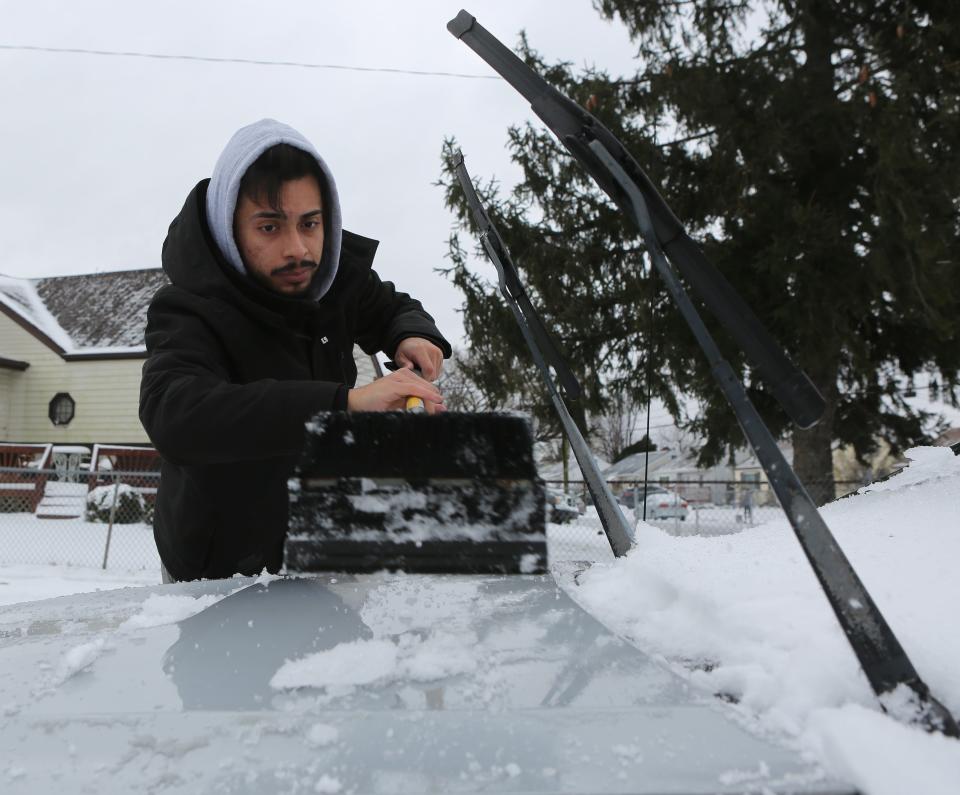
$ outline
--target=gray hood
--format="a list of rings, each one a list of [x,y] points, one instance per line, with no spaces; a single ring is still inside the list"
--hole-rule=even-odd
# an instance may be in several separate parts
[[[240,129],[234,134],[217,160],[206,195],[206,207],[208,223],[213,237],[227,262],[239,272],[246,275],[246,270],[234,238],[233,221],[241,181],[246,172],[264,151],[278,144],[285,143],[312,155],[316,160],[326,183],[321,186],[324,201],[325,241],[320,265],[310,295],[317,301],[327,292],[336,275],[340,257],[342,234],[342,217],[336,184],[330,169],[310,142],[301,134],[289,126],[272,119],[264,119]]]

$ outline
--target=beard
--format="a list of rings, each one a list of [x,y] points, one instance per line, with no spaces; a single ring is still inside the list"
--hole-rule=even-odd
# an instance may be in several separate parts
[[[312,260],[303,260],[299,262],[291,262],[270,271],[270,277],[283,274],[296,272],[301,270],[315,272],[319,267],[319,263]]]
[[[290,262],[272,269],[266,274],[248,269],[249,275],[261,286],[273,292],[299,298],[309,296],[310,288],[313,282],[313,277],[320,268],[320,264],[312,260],[302,260],[298,262]],[[302,285],[294,286],[290,285],[293,289],[280,290],[274,281],[275,277],[298,272],[306,272],[311,274],[311,278],[304,281]]]

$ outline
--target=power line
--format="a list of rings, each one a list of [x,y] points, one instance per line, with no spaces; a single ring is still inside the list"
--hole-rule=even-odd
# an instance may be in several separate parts
[[[144,58],[149,59],[186,61],[287,67],[395,74],[419,76],[437,76],[464,79],[480,79],[497,80],[499,76],[450,72],[382,67],[367,67],[338,64],[324,64],[290,61],[218,57],[126,51],[97,50],[93,49],[47,47],[27,45],[0,44],[0,50],[46,53],[77,54],[99,56]]]

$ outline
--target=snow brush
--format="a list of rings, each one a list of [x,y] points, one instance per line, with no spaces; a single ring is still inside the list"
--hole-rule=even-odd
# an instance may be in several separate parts
[[[289,482],[289,520],[285,551],[285,566],[289,573],[328,571],[359,573],[385,570],[424,573],[542,573],[546,571],[545,490],[535,468],[532,430],[528,418],[514,414],[448,412],[433,414],[406,412],[320,412],[307,425],[306,443],[294,477]]]

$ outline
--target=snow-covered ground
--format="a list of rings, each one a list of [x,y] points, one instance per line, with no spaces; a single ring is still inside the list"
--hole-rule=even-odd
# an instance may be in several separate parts
[[[882,713],[787,522],[781,517],[733,534],[717,534],[709,514],[702,514],[699,535],[693,522],[638,526],[638,547],[624,559],[614,561],[590,512],[574,525],[550,526],[551,560],[590,560],[594,564],[573,583],[563,583],[571,596],[608,627],[662,661],[708,695],[723,694],[745,723],[792,745],[831,774],[871,795],[960,792],[960,742],[904,726]],[[960,579],[957,569],[960,558],[960,459],[945,448],[921,448],[910,452],[911,465],[897,476],[825,507],[824,517],[920,673],[935,695],[956,715],[960,715]],[[37,564],[0,567],[0,603],[7,604],[84,591],[156,583],[159,579],[152,561],[139,561],[128,571]],[[53,539],[40,539],[39,561],[53,554]]]
[[[106,524],[75,519],[39,520],[30,513],[11,513],[0,516],[0,605],[4,605],[93,591],[160,583],[159,560],[153,539],[152,528],[146,524],[115,524],[109,532]]]
[[[158,571],[160,563],[153,538],[152,526],[144,523],[124,524],[116,523],[111,527],[107,523],[86,521],[81,518],[57,519],[39,519],[29,513],[5,513],[0,516],[0,567],[15,564],[34,564],[56,566],[101,568],[106,561],[107,568],[117,570],[145,570]]]

